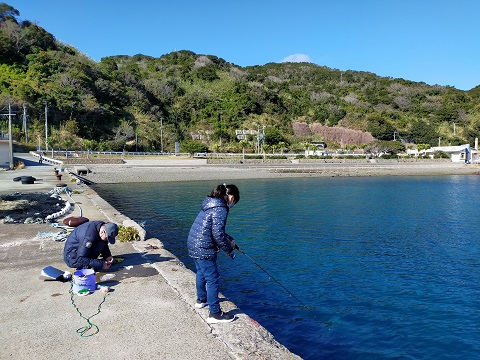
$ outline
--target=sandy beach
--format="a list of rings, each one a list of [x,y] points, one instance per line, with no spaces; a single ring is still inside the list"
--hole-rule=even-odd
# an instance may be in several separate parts
[[[386,162],[370,163],[366,162],[324,163],[319,162],[315,163],[250,164],[246,163],[238,164],[207,164],[206,160],[128,160],[123,164],[116,165],[108,164],[94,164],[88,165],[89,173],[84,177],[95,183],[125,183],[144,182],[218,180],[255,179],[271,179],[293,177],[311,177],[376,176],[427,176],[450,175],[480,175],[480,168],[476,165],[472,165],[460,163],[442,162],[414,162],[410,163]]]

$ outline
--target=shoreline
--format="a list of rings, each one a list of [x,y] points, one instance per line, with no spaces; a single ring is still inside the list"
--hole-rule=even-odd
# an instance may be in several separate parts
[[[222,180],[226,181],[244,179],[273,179],[297,177],[362,177],[385,176],[430,176],[453,175],[480,175],[480,167],[476,165],[470,165],[459,163],[432,162],[414,163],[311,163],[289,164],[208,164],[201,160],[164,161],[132,160],[119,165],[93,164],[87,165],[90,171],[84,178],[99,184],[108,183],[125,183],[148,182]]]

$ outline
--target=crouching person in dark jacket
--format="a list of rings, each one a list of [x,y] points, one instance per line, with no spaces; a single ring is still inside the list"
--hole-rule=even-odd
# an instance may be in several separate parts
[[[187,243],[189,256],[193,258],[196,266],[196,282],[197,300],[195,307],[202,308],[208,305],[210,313],[207,319],[207,323],[217,323],[233,321],[235,317],[230,314],[226,314],[222,312],[219,304],[219,281],[220,277],[217,266],[217,253],[220,249],[232,257],[235,247],[235,243],[232,237],[225,232],[225,228],[228,214],[230,209],[239,201],[240,197],[238,189],[235,185],[218,185],[204,201],[201,206],[201,210],[197,216],[190,230]]]
[[[74,231],[67,238],[64,249],[64,260],[67,265],[72,268],[79,269],[93,268],[95,271],[108,270],[114,261],[108,245],[115,243],[115,239],[118,234],[118,226],[114,223],[106,223],[102,221],[90,221],[76,227]],[[101,255],[103,259],[96,259]]]

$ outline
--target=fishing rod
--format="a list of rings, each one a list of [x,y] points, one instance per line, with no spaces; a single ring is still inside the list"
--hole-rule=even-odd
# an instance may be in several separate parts
[[[239,251],[244,255],[250,260],[263,271],[271,278],[277,283],[290,295],[294,298],[305,308],[311,312],[315,315],[312,309],[311,309],[306,305],[296,296],[277,280],[261,266],[248,255],[241,249],[239,248],[237,244],[235,244],[235,249]],[[230,256],[233,258],[234,260],[234,256]]]

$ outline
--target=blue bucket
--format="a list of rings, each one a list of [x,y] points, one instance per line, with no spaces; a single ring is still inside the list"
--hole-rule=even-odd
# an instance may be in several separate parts
[[[76,270],[73,274],[73,280],[72,290],[75,294],[80,295],[85,295],[94,292],[96,289],[96,278],[95,273],[93,269],[82,269],[80,270]]]

